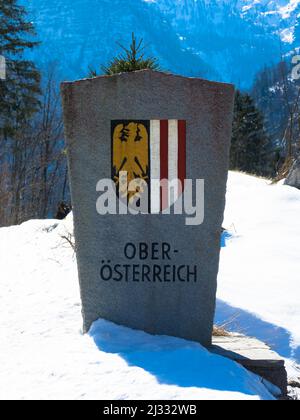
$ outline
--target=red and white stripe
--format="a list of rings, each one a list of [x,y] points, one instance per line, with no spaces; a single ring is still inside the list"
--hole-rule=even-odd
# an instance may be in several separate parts
[[[182,193],[179,189],[177,180],[180,180],[183,187],[186,176],[186,121],[180,120],[150,120],[150,157],[151,179],[151,213],[158,213],[172,205]],[[159,183],[164,180],[167,180],[172,183],[172,188],[159,188]]]

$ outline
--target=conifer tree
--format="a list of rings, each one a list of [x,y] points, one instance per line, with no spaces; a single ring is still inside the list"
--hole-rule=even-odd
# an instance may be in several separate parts
[[[242,94],[241,92],[237,92],[236,96],[234,112],[233,132],[230,162],[231,169],[238,170],[259,175],[263,175],[267,174],[269,170],[268,153],[268,139],[264,127],[264,120],[262,114],[256,107],[252,98],[247,94]]]
[[[35,35],[33,24],[27,20],[25,7],[18,5],[17,0],[0,0],[0,55],[4,57],[6,62],[6,80],[0,80],[0,139],[6,138],[12,136],[22,126],[24,122],[34,114],[38,108],[39,104],[38,96],[40,92],[39,86],[40,76],[34,64],[24,58],[24,53],[38,45],[33,39]]]
[[[19,5],[17,0],[0,0],[0,54],[6,61],[6,78],[0,81],[0,176],[2,181],[0,191],[0,206],[6,208],[9,213],[6,217],[6,224],[16,224],[21,221],[20,216],[24,202],[25,168],[29,165],[28,158],[29,153],[28,146],[28,129],[34,115],[39,108],[40,82],[40,75],[33,63],[25,58],[26,53],[37,45],[34,39],[35,34],[33,24],[28,20],[25,8]]]

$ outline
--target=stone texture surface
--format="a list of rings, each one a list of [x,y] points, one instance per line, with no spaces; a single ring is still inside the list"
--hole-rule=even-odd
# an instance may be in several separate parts
[[[285,182],[285,186],[286,185],[300,189],[300,158],[298,158],[294,163],[287,178]]]
[[[234,95],[234,86],[149,71],[133,73],[85,80],[62,84],[62,93],[73,205],[78,264],[85,331],[89,329],[92,322],[101,317],[110,321],[155,334],[165,334],[197,341],[207,346],[211,344],[211,339],[215,306],[220,247],[220,236],[225,203]],[[111,177],[111,120],[132,120],[170,119],[187,120],[187,179],[205,179],[205,222],[199,226],[185,226],[185,216],[146,215],[132,216],[111,215],[99,216],[96,210],[96,184],[101,179]],[[99,272],[103,261],[123,265],[129,263],[122,253],[127,242],[135,243],[169,243],[178,253],[172,257],[171,264],[197,266],[197,282],[185,283],[152,282],[114,281],[105,282],[100,279]],[[167,262],[160,259],[156,261],[143,261],[151,267],[154,263],[163,266]],[[142,264],[138,258],[129,264]]]
[[[250,371],[258,375],[278,387],[281,390],[283,398],[287,396],[287,388],[288,384],[287,373],[284,360],[279,355],[273,351],[264,343],[256,339],[240,335],[233,335],[228,337],[213,337],[213,341],[212,352],[231,359],[237,362]]]

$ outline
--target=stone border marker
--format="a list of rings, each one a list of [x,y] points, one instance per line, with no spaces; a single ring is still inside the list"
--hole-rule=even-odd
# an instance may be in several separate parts
[[[206,346],[211,345],[220,250],[220,237],[224,211],[235,88],[231,85],[194,78],[187,78],[148,70],[138,72],[103,77],[62,84],[62,95],[72,198],[74,210],[74,224],[81,294],[83,307],[84,331],[88,331],[92,323],[99,318],[151,333],[175,336],[197,341]],[[142,214],[99,214],[102,193],[99,181],[112,179],[111,183],[118,191],[123,203],[132,200],[136,208],[146,201]],[[157,189],[155,182],[160,179],[191,180],[193,198],[197,203],[194,216],[188,213],[189,182],[183,182],[184,194],[175,184],[174,190]],[[136,178],[141,186],[132,195],[124,190],[124,171],[128,176],[128,182]],[[183,214],[164,214],[174,201],[178,204],[182,198],[184,206]]]

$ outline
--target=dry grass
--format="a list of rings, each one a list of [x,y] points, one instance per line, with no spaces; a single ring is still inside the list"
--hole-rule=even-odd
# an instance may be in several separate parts
[[[75,253],[76,251],[76,247],[75,240],[73,235],[69,233],[70,234],[65,235],[61,235],[61,237],[67,245],[71,247]]]
[[[291,380],[290,382],[289,380],[288,386],[293,387],[291,388],[296,388],[300,389],[300,382],[298,382],[295,380]]]
[[[291,169],[294,163],[294,159],[291,157],[289,158],[287,158],[279,172],[277,176],[273,181],[274,184],[279,182],[284,179],[288,176]]]
[[[215,325],[213,328],[213,336],[216,337],[229,337],[230,335],[230,333],[222,326]]]

